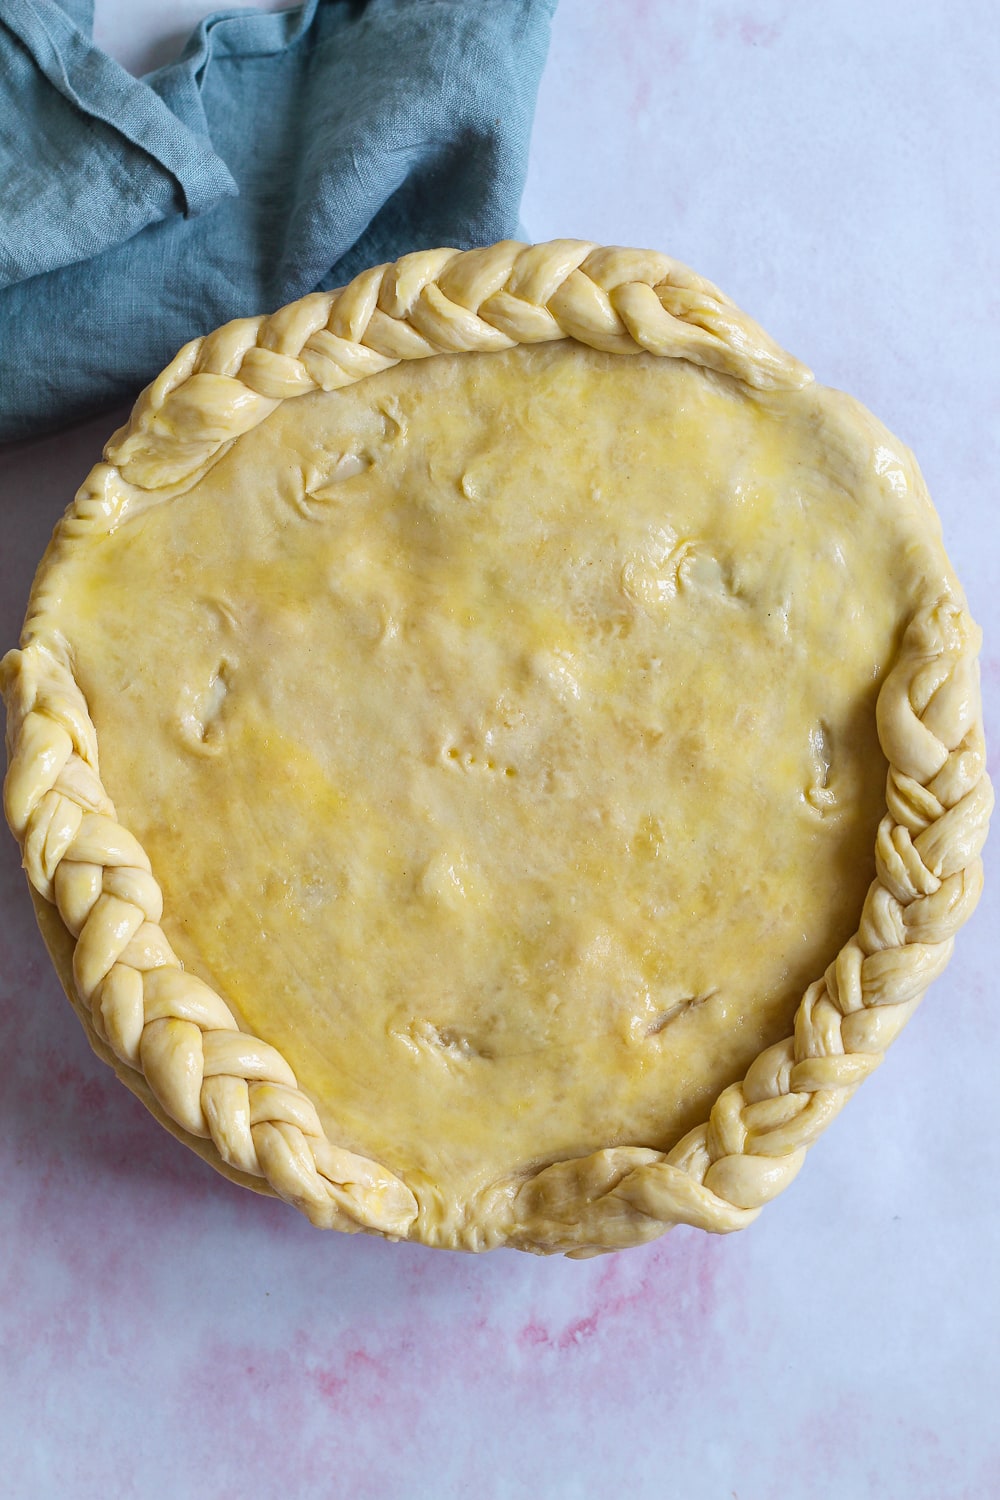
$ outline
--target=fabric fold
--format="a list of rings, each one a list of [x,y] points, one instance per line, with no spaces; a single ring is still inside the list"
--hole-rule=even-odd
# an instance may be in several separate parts
[[[99,50],[54,0],[7,0],[0,15],[0,50],[5,108],[0,111],[0,162],[2,166],[3,205],[0,217],[0,287],[89,258],[173,212],[199,213],[237,190],[231,174],[205,135],[194,134],[144,81],[132,78],[123,67]]]
[[[54,0],[9,0],[0,10],[0,178],[3,190],[0,248],[0,290],[0,439],[20,438],[68,422],[136,393],[184,341],[231,318],[270,310],[315,288],[334,286],[363,266],[443,242],[461,248],[516,234],[533,112],[554,0],[312,0],[296,11],[229,13],[202,21],[179,60],[139,81],[101,52]]]

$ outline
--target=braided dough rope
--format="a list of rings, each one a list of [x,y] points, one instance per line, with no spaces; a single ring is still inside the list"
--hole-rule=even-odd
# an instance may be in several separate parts
[[[874,1068],[950,955],[954,933],[974,909],[982,884],[981,850],[992,804],[983,744],[976,658],[980,638],[957,591],[918,607],[879,697],[878,730],[889,769],[875,870],[858,931],[799,1004],[793,1036],[761,1053],[742,1082],[723,1090],[708,1120],[667,1153],[625,1146],[554,1164],[527,1180],[498,1184],[484,1196],[460,1240],[470,1250],[501,1244],[584,1256],[649,1240],[679,1221],[721,1233],[742,1227],[797,1174],[807,1148]],[[163,898],[144,851],[118,821],[99,777],[96,734],[73,674],[70,649],[48,622],[49,585],[43,564],[32,597],[21,646],[0,662],[0,683],[7,699],[9,768],[3,799],[33,890],[54,906],[73,941],[72,984],[94,1032],[125,1068],[142,1074],[158,1112],[225,1172],[285,1197],[320,1226],[428,1239],[414,1194],[384,1167],[331,1144],[287,1063],[272,1046],[240,1031],[230,1009],[208,985],[181,967],[160,925]],[[269,317],[239,320],[189,344],[140,397],[127,425],[113,436],[57,531],[56,542],[111,529],[139,508],[178,494],[283,400],[319,389],[331,392],[405,360],[571,337],[600,350],[684,358],[762,389],[802,387],[812,377],[708,282],[659,254],[559,241],[531,248],[509,241],[480,251],[426,251],[364,273],[340,291],[310,295]]]

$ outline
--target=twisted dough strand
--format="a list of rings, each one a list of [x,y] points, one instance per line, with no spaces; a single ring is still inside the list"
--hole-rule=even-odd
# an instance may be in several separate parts
[[[651,252],[600,248],[584,241],[558,241],[536,247],[506,241],[483,250],[420,252],[363,273],[342,290],[313,294],[268,317],[241,319],[187,345],[140,397],[129,423],[108,444],[105,457],[125,482],[147,490],[168,487],[190,479],[228,443],[266,417],[281,400],[319,389],[333,391],[401,361],[447,352],[490,351],[569,337],[610,352],[682,357],[762,389],[799,387],[812,379],[807,370],[779,347],[714,286],[671,258]],[[91,499],[88,517],[99,525],[109,509]]]
[[[0,664],[9,710],[10,766],[4,788],[6,815],[21,840],[26,873],[37,892],[57,905],[62,921],[74,937],[73,976],[78,998],[88,1009],[95,1032],[125,1065],[141,1071],[160,1106],[184,1132],[211,1140],[223,1162],[251,1176],[264,1177],[279,1195],[298,1205],[317,1225],[403,1235],[417,1212],[411,1192],[390,1173],[326,1142],[315,1108],[298,1089],[292,1069],[272,1046],[240,1032],[229,1008],[205,982],[182,969],[160,927],[162,894],[138,841],[119,824],[97,776],[95,735],[81,712],[82,697],[65,660],[37,638]]]
[[[706,1124],[693,1129],[667,1156],[637,1160],[596,1193],[587,1160],[556,1163],[520,1189],[517,1241],[587,1256],[605,1247],[621,1223],[622,1202],[654,1220],[724,1230],[742,1227],[797,1175],[809,1147],[876,1066],[950,956],[955,933],[975,908],[982,886],[981,851],[994,801],[982,749],[976,669],[979,633],[962,607],[945,598],[916,613],[877,701],[881,748],[889,761],[887,804],[895,803],[903,822],[890,809],[880,825],[876,878],[869,890],[858,931],[799,1004],[793,1036],[761,1053],[742,1081],[722,1091]],[[585,1212],[574,1221],[573,1209],[583,1198]]]
[[[950,954],[953,936],[977,904],[992,791],[986,776],[976,664],[978,634],[961,604],[948,597],[928,602],[914,617],[878,701],[878,730],[890,770],[872,883],[857,932],[799,1005],[792,1036],[766,1050],[717,1100],[709,1119],[667,1153],[625,1146],[554,1164],[526,1182],[490,1189],[497,1220],[488,1240],[582,1256],[641,1242],[679,1221],[722,1233],[744,1226],[797,1174],[807,1149],[874,1067]],[[601,350],[685,358],[761,389],[801,387],[812,377],[709,283],[661,254],[558,241],[534,247],[508,241],[482,250],[424,252],[365,272],[340,291],[310,295],[266,318],[241,319],[187,345],[139,398],[129,423],[113,436],[60,527],[63,538],[116,526],[130,505],[168,497],[290,396],[342,388],[405,359],[572,337]],[[96,736],[65,645],[47,623],[49,596],[44,571],[33,595],[21,648],[0,662],[0,684],[7,698],[10,763],[4,790],[6,816],[20,841],[28,878],[75,938],[73,980],[96,1032],[125,1066],[142,1071],[159,1104],[182,1131],[211,1141],[221,1164],[265,1181],[320,1226],[405,1236],[417,1219],[416,1199],[392,1173],[331,1143],[284,1059],[270,1045],[240,1032],[227,1005],[207,984],[182,969],[161,928],[162,895],[142,848],[119,824],[99,778]]]

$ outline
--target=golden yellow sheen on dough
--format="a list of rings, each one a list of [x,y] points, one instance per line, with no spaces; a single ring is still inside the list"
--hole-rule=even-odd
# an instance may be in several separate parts
[[[239,320],[187,345],[149,386],[74,498],[38,571],[19,648],[0,661],[9,759],[3,798],[55,964],[95,1048],[168,1127],[231,1178],[279,1194],[319,1225],[478,1251],[498,1244],[583,1256],[647,1241],[677,1222],[725,1233],[743,1227],[796,1176],[810,1146],[872,1071],[934,980],[979,897],[990,808],[976,658],[980,638],[941,547],[937,522],[912,459],[862,407],[826,390],[709,282],[660,253],[556,241],[419,252],[262,317]]]
[[[405,363],[343,391],[287,400],[177,497],[138,510],[110,533],[78,537],[58,560],[51,621],[72,645],[74,670],[98,733],[102,780],[164,890],[163,929],[180,960],[219,991],[241,1024],[284,1054],[334,1142],[389,1166],[416,1195],[427,1237],[457,1236],[481,1193],[533,1167],[618,1144],[670,1149],[766,1047],[788,1036],[801,995],[858,927],[885,801],[886,764],[875,731],[875,701],[911,613],[914,592],[948,592],[950,574],[909,460],[846,398],[813,387],[772,397],[677,359],[613,355],[562,343]]]

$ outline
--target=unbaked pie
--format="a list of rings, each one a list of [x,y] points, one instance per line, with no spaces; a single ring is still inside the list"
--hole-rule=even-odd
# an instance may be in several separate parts
[[[21,646],[3,661],[10,760],[5,795],[48,946],[93,1046],[165,1124],[231,1178],[290,1200],[316,1224],[475,1250],[501,1245],[582,1255],[644,1242],[678,1221],[721,1232],[742,1227],[797,1173],[807,1148],[872,1069],[948,959],[954,934],[976,904],[989,809],[976,664],[977,638],[914,460],[856,401],[821,387],[713,287],[666,256],[574,242],[415,254],[264,318],[239,321],[187,346],[143,395],[70,506],[38,571]]]

